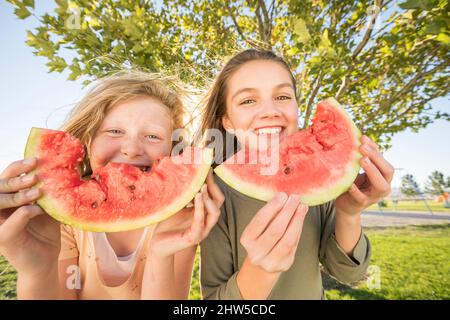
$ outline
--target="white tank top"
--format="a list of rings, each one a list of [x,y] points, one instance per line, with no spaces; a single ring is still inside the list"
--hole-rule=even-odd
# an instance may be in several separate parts
[[[119,282],[128,278],[133,271],[136,264],[136,259],[137,253],[141,247],[146,236],[148,229],[147,226],[143,232],[137,246],[135,251],[128,256],[118,257],[109,242],[104,232],[98,233],[92,232],[93,241],[96,254],[98,259],[97,264],[99,273],[105,282]]]

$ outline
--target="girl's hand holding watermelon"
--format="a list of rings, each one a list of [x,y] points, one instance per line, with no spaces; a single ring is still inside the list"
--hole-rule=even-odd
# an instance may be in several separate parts
[[[46,214],[40,207],[31,203],[40,197],[40,190],[32,187],[37,183],[37,177],[28,173],[35,168],[37,163],[36,159],[32,158],[22,161],[17,161],[9,165],[0,175],[0,253],[12,264],[19,274],[19,279],[25,277],[41,277],[46,275],[57,266],[58,255],[60,250],[60,230],[59,223]]]
[[[258,299],[263,299],[267,298],[267,293],[277,280],[279,275],[290,268],[294,261],[303,226],[303,222],[309,207],[300,202],[300,196],[295,194],[288,196],[284,193],[278,193],[274,198],[258,211],[249,224],[242,233],[241,243],[246,250],[248,254],[237,277],[237,282],[243,297],[252,297]],[[260,279],[260,283],[244,283],[250,279],[256,278]],[[248,288],[252,292],[245,292]]]
[[[224,201],[224,196],[214,181],[210,171],[206,183],[196,195],[193,201],[194,205],[183,210],[157,225],[150,248],[150,258],[146,263],[143,281],[142,295],[143,299],[182,299],[184,291],[189,292],[189,287],[185,288],[182,292],[176,292],[177,282],[182,281],[184,273],[191,273],[192,269],[177,270],[175,259],[175,254],[177,254],[177,259],[184,260],[191,260],[186,265],[192,265],[196,248],[199,243],[207,236],[212,228],[217,222],[220,215],[220,208]],[[189,286],[189,282],[185,285]]]
[[[378,202],[390,193],[390,184],[393,178],[394,170],[393,166],[385,159],[379,150],[378,145],[366,136],[361,136],[361,142],[360,151],[364,157],[360,161],[361,166],[365,172],[358,175],[350,189],[337,198],[335,202],[336,214],[336,226],[335,231],[336,239],[344,251],[351,256],[354,248],[361,236],[361,212],[371,205]]]
[[[194,205],[190,208],[186,208],[170,218],[158,224],[153,237],[151,246],[152,256],[166,257],[172,255],[177,252],[190,247],[195,248],[197,244],[205,238],[216,223],[220,214],[220,207],[224,201],[224,197],[218,186],[216,185],[210,172],[207,178],[206,183],[196,195],[193,201]]]
[[[360,162],[362,168],[364,169],[365,173],[359,174],[354,183],[348,191],[337,198],[335,204],[337,212],[351,216],[360,213],[369,206],[379,201],[385,197],[390,193],[390,185],[393,178],[394,170],[393,166],[385,159],[379,149],[378,145],[366,136],[362,136],[360,150],[363,156]]]

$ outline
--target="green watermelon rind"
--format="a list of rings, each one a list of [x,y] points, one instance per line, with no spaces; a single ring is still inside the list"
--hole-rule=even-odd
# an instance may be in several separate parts
[[[309,194],[300,194],[301,202],[310,206],[319,205],[334,199],[348,190],[356,178],[360,169],[359,161],[363,157],[358,150],[360,144],[361,132],[355,125],[347,113],[339,103],[333,98],[328,98],[322,101],[327,104],[332,104],[344,117],[347,121],[355,139],[354,141],[355,149],[351,156],[351,159],[348,163],[341,178],[334,182],[331,186],[327,185],[321,188],[312,190]],[[249,183],[234,175],[233,171],[226,165],[219,165],[214,171],[225,183],[234,189],[252,198],[264,201],[269,201],[275,196],[275,192],[265,187],[261,187],[253,183]]]
[[[197,168],[196,174],[193,178],[191,184],[168,206],[143,218],[126,219],[118,221],[102,222],[82,221],[78,219],[74,219],[69,215],[64,213],[66,210],[57,199],[45,194],[36,201],[44,211],[54,218],[62,223],[87,231],[98,232],[117,232],[138,229],[164,220],[168,218],[181,210],[194,198],[196,194],[201,188],[205,181],[213,161],[213,149],[204,148],[202,156],[202,163]],[[42,129],[32,127],[25,150],[25,158],[35,157],[39,158],[38,153],[39,142],[41,139]],[[39,182],[36,186],[37,188],[42,187],[43,183]],[[39,175],[39,170],[35,168],[34,172]]]

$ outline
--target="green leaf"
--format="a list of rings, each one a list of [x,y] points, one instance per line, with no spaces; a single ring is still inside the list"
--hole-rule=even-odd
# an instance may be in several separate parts
[[[325,29],[320,37],[320,42],[318,48],[320,54],[330,57],[335,57],[336,55],[336,53],[333,47],[332,48],[332,44],[328,37],[328,29]]]
[[[294,33],[297,37],[297,41],[301,43],[306,43],[310,41],[311,37],[304,20],[300,18],[297,18],[294,22]]]
[[[49,61],[47,64],[48,68],[49,66],[50,71],[54,71],[61,72],[67,67],[67,65],[64,59],[60,57],[54,57],[53,60]]]
[[[55,10],[55,14],[56,13],[61,16],[65,15],[67,13],[68,7],[68,1],[66,0],[55,0],[58,6]]]
[[[399,4],[399,7],[403,9],[421,9],[422,7],[422,0],[409,0],[403,3]]]
[[[31,14],[31,12],[24,6],[22,6],[15,9],[14,12],[17,17],[21,19],[24,19],[30,16]]]
[[[23,3],[26,7],[29,7],[34,9],[34,4],[35,6],[34,0],[24,0]]]
[[[446,44],[449,44],[450,42],[450,36],[448,34],[444,33],[439,33],[439,34],[436,38],[436,40],[442,42]]]
[[[294,56],[299,53],[299,49],[295,46],[293,46],[289,48],[287,52],[289,54],[287,55]]]
[[[68,76],[68,80],[72,80],[71,81],[75,80],[79,78],[81,74],[81,70],[79,65],[78,62],[79,61],[74,61],[70,67],[68,68],[71,70],[71,74]]]
[[[425,26],[423,29],[423,34],[437,34],[441,31],[444,31],[447,25],[448,24],[444,21],[440,19],[438,19]]]
[[[400,4],[399,3],[399,7],[403,9],[415,9],[430,10],[434,8],[439,5],[439,0],[409,0],[405,2]]]

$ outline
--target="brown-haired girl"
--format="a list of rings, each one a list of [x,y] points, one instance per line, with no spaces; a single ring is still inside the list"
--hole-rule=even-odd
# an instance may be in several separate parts
[[[369,264],[370,254],[369,240],[363,233],[361,223],[361,212],[388,194],[393,174],[393,168],[382,156],[377,145],[364,135],[361,139],[362,167],[365,173],[358,176],[351,188],[336,199],[321,205],[308,208],[300,202],[299,195],[280,193],[267,203],[247,197],[228,186],[216,176],[217,182],[225,196],[222,213],[217,224],[201,245],[201,282],[204,299],[324,299],[320,264],[331,275],[344,282],[353,282],[363,277]],[[295,79],[287,63],[272,52],[251,49],[242,52],[231,58],[217,76],[206,101],[201,128],[202,135],[207,135],[207,130],[214,129],[221,131],[225,142],[227,134],[234,136],[241,147],[249,147],[246,135],[250,133],[260,138],[276,136],[281,141],[298,129],[298,110]],[[224,158],[231,153],[225,149],[221,154]]]

